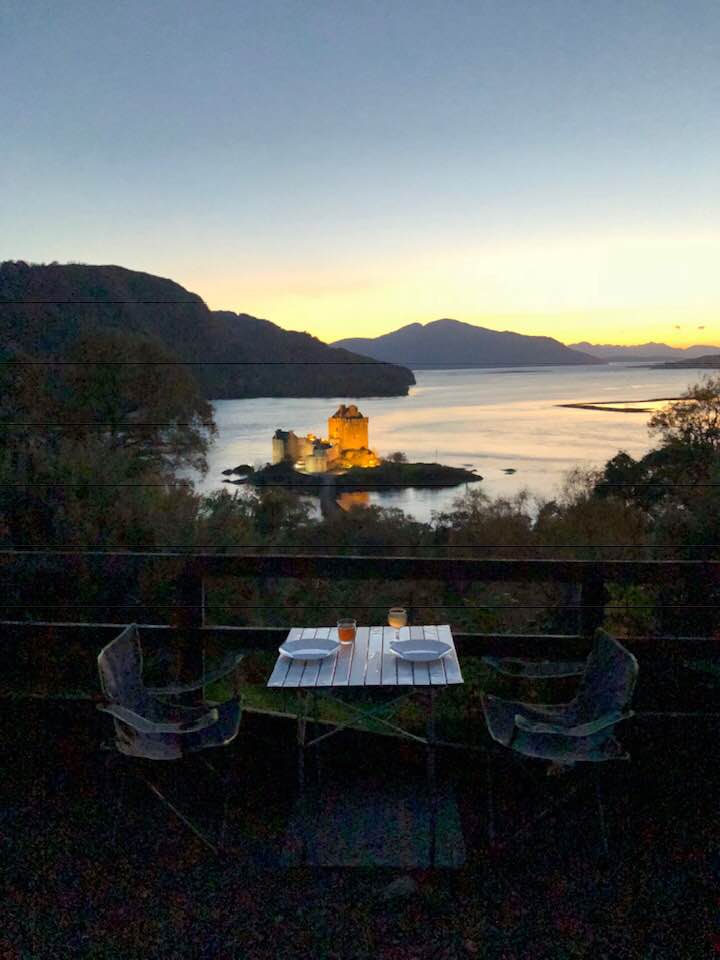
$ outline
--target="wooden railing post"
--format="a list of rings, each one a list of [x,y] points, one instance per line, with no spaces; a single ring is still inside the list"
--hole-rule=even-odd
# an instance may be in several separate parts
[[[178,648],[179,660],[178,673],[189,680],[202,676],[204,669],[204,643],[200,631],[204,624],[204,591],[202,571],[191,561],[187,561],[177,581],[177,592],[178,606],[174,620],[178,628]]]
[[[175,620],[179,627],[189,629],[200,629],[204,624],[204,603],[203,578],[201,573],[191,561],[187,561],[177,581],[178,610]]]
[[[592,569],[584,573],[580,590],[580,603],[579,632],[585,636],[592,636],[595,630],[602,625],[604,618],[604,607],[606,600],[605,585],[601,575]]]

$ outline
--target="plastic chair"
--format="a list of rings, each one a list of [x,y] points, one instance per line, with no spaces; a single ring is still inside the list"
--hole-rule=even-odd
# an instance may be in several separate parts
[[[241,717],[239,678],[239,664],[243,655],[230,654],[214,669],[192,683],[171,685],[160,688],[146,687],[143,680],[143,658],[137,625],[127,627],[98,654],[98,667],[104,700],[96,707],[114,718],[114,739],[112,746],[116,752],[126,757],[155,761],[171,761],[208,748],[227,745],[237,736]],[[221,704],[202,700],[192,705],[173,702],[173,698],[185,697],[230,674],[233,675],[233,697]],[[162,793],[156,783],[143,776],[142,780],[157,797],[215,853],[223,843],[228,802],[225,798],[219,844],[215,844]],[[214,768],[205,761],[205,766],[215,774]]]
[[[493,740],[517,754],[551,761],[557,768],[570,767],[579,762],[600,762],[630,758],[614,735],[617,724],[634,715],[630,707],[638,673],[638,664],[635,657],[606,632],[599,630],[596,634],[592,651],[585,662],[536,662],[513,658],[499,659],[485,656],[484,662],[502,674],[529,680],[576,676],[582,677],[575,695],[568,703],[549,705],[506,700],[490,694],[483,694],[481,699],[488,731]],[[599,781],[595,778],[596,796],[604,854],[608,854],[608,840]],[[491,840],[494,830],[492,814],[490,820]]]

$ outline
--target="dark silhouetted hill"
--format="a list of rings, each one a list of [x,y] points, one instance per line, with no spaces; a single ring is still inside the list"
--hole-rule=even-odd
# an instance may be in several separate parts
[[[400,364],[412,368],[491,367],[579,364],[597,364],[605,361],[571,349],[553,338],[496,331],[451,319],[441,319],[424,325],[415,323],[388,334],[374,338],[353,338],[337,341],[333,346],[361,352],[376,359]]]
[[[354,397],[406,395],[415,378],[409,370],[378,363],[375,359],[332,348],[308,334],[285,331],[269,321],[243,314],[210,310],[201,298],[171,280],[119,267],[76,264],[31,265],[10,261],[0,264],[0,343],[7,348],[19,348],[34,356],[61,359],[65,350],[79,335],[103,328],[139,333],[161,341],[180,361],[189,362],[206,396],[211,399],[269,396],[280,397]]]

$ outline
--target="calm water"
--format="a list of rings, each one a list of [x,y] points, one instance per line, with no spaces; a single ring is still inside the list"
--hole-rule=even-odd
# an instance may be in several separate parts
[[[557,492],[566,473],[575,466],[599,466],[621,448],[638,457],[650,447],[646,415],[563,409],[556,404],[576,402],[645,400],[656,397],[677,396],[702,377],[702,370],[655,370],[618,364],[601,367],[423,371],[416,372],[417,385],[407,398],[364,399],[357,404],[369,418],[370,444],[381,456],[401,449],[410,460],[474,466],[485,479],[477,485],[492,495],[513,494],[525,488],[546,498]],[[223,486],[221,471],[245,462],[260,466],[270,459],[272,433],[279,427],[303,433],[325,434],[327,417],[348,397],[333,399],[259,399],[218,401],[215,406],[219,435],[209,457],[210,472],[197,486],[206,492]],[[446,509],[465,487],[446,490],[406,490],[369,493],[368,502],[399,507],[421,520],[430,519],[431,511]],[[508,467],[517,470],[512,476],[503,473]]]

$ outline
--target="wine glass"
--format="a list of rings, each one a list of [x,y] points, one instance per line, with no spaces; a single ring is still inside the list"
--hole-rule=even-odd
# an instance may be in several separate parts
[[[407,612],[405,608],[397,607],[391,607],[388,612],[388,625],[395,628],[395,641],[399,641],[399,629],[407,625]]]

